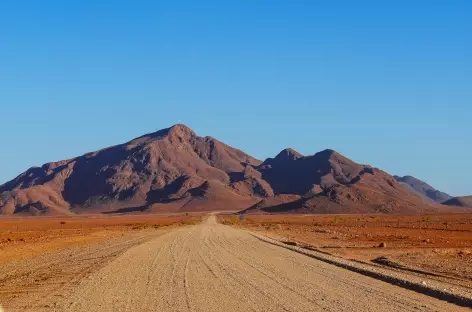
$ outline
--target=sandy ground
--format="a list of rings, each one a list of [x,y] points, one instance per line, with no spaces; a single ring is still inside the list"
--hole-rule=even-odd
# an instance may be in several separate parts
[[[114,216],[92,215],[65,218],[49,217],[22,217],[0,218],[0,265],[16,261],[25,260],[50,252],[59,251],[72,246],[88,245],[105,241],[132,231],[147,229],[158,229],[190,224],[200,223],[202,215],[198,214],[183,214],[151,215],[124,215]]]
[[[0,302],[3,306],[5,311],[39,311],[43,309],[48,311],[55,306],[58,299],[68,294],[87,275],[98,270],[128,249],[165,233],[164,231],[136,231],[97,243],[76,246],[63,249],[59,251],[45,253],[42,255],[25,260],[15,261],[7,264],[3,264],[0,268]]]
[[[460,311],[466,309],[330,265],[283,248],[262,242],[248,232],[216,223],[215,217],[211,216],[203,224],[170,230],[141,230],[92,245],[76,247],[23,261],[23,266],[12,264],[10,268],[0,268],[1,296],[6,311]],[[18,285],[24,285],[23,291],[19,291]],[[48,280],[41,280],[43,274]],[[28,288],[27,280],[32,281]]]

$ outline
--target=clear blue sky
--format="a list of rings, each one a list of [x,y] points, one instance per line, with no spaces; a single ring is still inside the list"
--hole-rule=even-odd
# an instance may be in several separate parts
[[[393,174],[416,176],[453,195],[472,194],[472,1],[466,1],[201,1],[46,1],[0,1],[0,131],[2,140],[0,158],[0,182],[6,182],[31,166],[75,156],[121,142],[178,123],[185,123],[201,135],[210,135],[262,159],[273,156],[287,146],[307,155],[326,148],[335,149],[353,160],[379,167]]]

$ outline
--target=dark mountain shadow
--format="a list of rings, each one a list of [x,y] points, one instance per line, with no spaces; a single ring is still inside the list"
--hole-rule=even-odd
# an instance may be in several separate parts
[[[155,203],[170,203],[176,199],[170,198],[170,196],[179,192],[183,188],[186,181],[191,178],[188,176],[181,176],[174,180],[174,181],[163,188],[159,189],[150,190],[147,194],[146,202],[150,204]]]
[[[63,198],[73,206],[85,206],[88,199],[95,197],[112,197],[116,195],[113,189],[113,185],[108,182],[108,179],[113,176],[116,172],[120,170],[120,163],[133,154],[134,150],[127,150],[120,146],[115,146],[98,152],[93,154],[87,154],[76,159],[72,174],[64,181],[64,189],[62,193]]]
[[[307,199],[303,198],[300,198],[300,199],[290,202],[268,207],[261,209],[262,211],[271,213],[275,213],[286,212],[296,210],[302,208]]]
[[[105,212],[102,213],[104,214],[114,214],[127,213],[138,212],[142,212],[146,210],[148,208],[145,206],[141,206],[137,207],[133,207],[121,208],[116,210]]]

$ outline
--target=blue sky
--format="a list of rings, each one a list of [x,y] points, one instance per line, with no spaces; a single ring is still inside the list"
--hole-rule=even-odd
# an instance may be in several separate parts
[[[0,6],[0,130],[2,137],[0,160],[0,183],[5,182],[32,166],[75,156],[121,142],[178,123],[185,123],[201,135],[210,135],[261,159],[272,156],[287,146],[307,155],[331,147],[355,161],[382,168],[392,174],[411,174],[452,195],[472,194],[471,174],[472,170],[472,5],[470,1],[112,1],[45,1],[1,1]]]

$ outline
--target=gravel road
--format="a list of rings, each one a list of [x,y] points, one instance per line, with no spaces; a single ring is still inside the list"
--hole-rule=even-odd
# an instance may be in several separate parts
[[[71,294],[57,302],[54,311],[245,311],[462,311],[467,309],[334,266],[280,247],[265,243],[244,231],[218,224],[214,216],[210,216],[204,223],[196,226],[180,228],[131,248],[94,273],[82,279]]]

